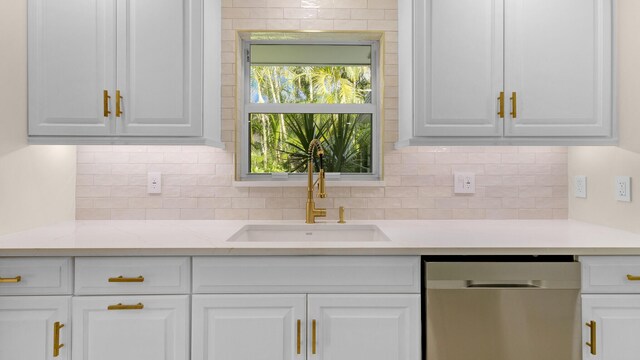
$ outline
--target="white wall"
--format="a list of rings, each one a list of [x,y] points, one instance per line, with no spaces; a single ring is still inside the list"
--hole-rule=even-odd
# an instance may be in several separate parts
[[[620,147],[585,147],[569,148],[569,182],[576,175],[586,175],[588,179],[588,199],[576,199],[570,193],[569,200],[569,218],[602,224],[640,233],[640,170],[640,35],[640,21],[640,0],[617,0],[617,49],[618,95],[617,101],[620,126]],[[632,176],[632,203],[624,203],[616,201],[614,195],[614,180],[617,175]]]
[[[27,131],[27,67],[26,0],[2,0],[0,4],[0,235],[65,220],[73,219],[75,215],[75,177],[76,157],[75,146],[28,146],[26,141]]]

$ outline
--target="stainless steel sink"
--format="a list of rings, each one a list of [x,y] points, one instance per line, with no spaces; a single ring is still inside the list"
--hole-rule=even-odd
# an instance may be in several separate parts
[[[228,241],[237,242],[370,242],[391,241],[377,226],[365,224],[349,224],[345,225],[341,224],[285,225],[274,225],[246,225],[231,237]]]

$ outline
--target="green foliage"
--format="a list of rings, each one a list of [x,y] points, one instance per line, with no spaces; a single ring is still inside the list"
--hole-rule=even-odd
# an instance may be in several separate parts
[[[309,144],[313,138],[320,139],[325,150],[325,171],[330,172],[353,173],[371,173],[372,119],[371,114],[315,114],[307,113],[271,114],[255,113],[250,115],[250,173],[288,172],[293,173],[306,172]],[[251,101],[255,103],[322,103],[331,104],[366,103],[370,102],[371,87],[370,66],[251,66]]]

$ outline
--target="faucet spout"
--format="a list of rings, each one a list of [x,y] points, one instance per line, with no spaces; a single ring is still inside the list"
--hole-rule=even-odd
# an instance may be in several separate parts
[[[318,139],[313,139],[310,143],[308,151],[309,151],[309,157],[307,169],[308,176],[307,187],[306,218],[306,223],[311,224],[315,223],[315,219],[318,217],[326,217],[326,209],[315,207],[314,192],[315,182],[313,181],[314,165],[314,150],[317,149],[316,154],[319,159],[319,163],[320,167],[317,181],[318,187],[318,197],[322,198],[326,198],[325,183],[325,174],[323,164],[324,151],[320,142]]]

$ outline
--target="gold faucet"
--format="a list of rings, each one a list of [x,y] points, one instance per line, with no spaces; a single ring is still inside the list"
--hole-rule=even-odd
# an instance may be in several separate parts
[[[309,145],[309,157],[307,169],[308,176],[307,191],[306,214],[306,223],[311,224],[315,223],[315,217],[326,217],[326,209],[320,208],[315,208],[314,194],[314,189],[316,182],[318,185],[318,198],[326,198],[325,187],[325,172],[323,168],[323,161],[324,151],[320,142],[318,139],[313,139]],[[314,157],[313,151],[317,148],[317,155],[320,161],[320,166],[318,178],[315,183],[313,180],[314,165],[313,161]]]

